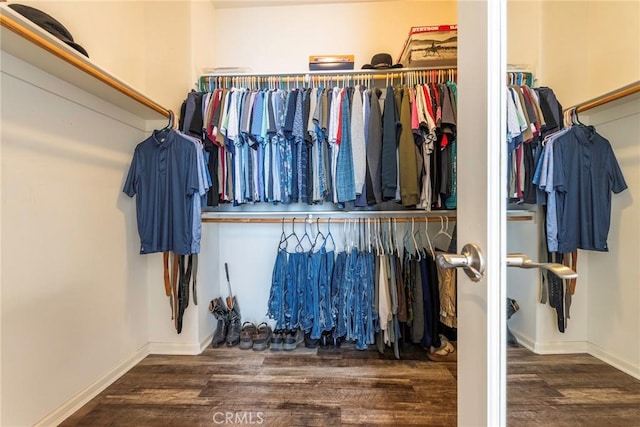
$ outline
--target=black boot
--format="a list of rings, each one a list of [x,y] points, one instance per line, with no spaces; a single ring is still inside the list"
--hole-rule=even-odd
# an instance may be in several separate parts
[[[229,325],[229,312],[222,298],[216,298],[210,302],[209,308],[213,315],[218,320],[216,329],[214,333],[211,345],[213,347],[217,347],[224,343],[228,333]]]
[[[229,347],[234,346],[238,344],[240,340],[241,330],[241,318],[240,309],[237,302],[235,297],[233,297],[231,306],[228,311],[229,315],[229,325],[226,337],[226,345]]]

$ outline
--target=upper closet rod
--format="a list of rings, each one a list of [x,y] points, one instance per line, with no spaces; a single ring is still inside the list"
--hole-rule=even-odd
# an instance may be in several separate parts
[[[71,54],[61,47],[63,43],[57,41],[53,42],[24,25],[8,14],[14,13],[11,9],[2,7],[2,15],[0,15],[0,25],[11,31],[80,70],[148,108],[157,112],[167,118],[170,118],[170,111],[166,109],[130,87],[101,70],[78,53]]]
[[[328,81],[379,80],[410,79],[435,81],[457,80],[457,67],[423,67],[419,68],[389,69],[385,70],[348,70],[326,71],[313,71],[298,73],[248,73],[226,74],[209,74],[201,76],[198,83],[201,91],[211,88],[212,82],[217,86],[225,86],[238,83],[256,85],[271,84],[275,85],[287,83],[302,84],[313,82]]]
[[[635,93],[640,92],[640,80],[600,96],[576,105],[565,110],[568,111],[583,112],[600,106],[617,100]]]

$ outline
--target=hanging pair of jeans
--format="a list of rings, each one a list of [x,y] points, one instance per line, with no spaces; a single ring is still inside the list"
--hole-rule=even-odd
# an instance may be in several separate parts
[[[276,329],[282,329],[286,327],[287,320],[285,309],[285,298],[287,294],[285,288],[288,270],[289,269],[288,260],[286,251],[279,248],[272,273],[272,280],[268,304],[267,316],[276,321]]]
[[[344,321],[343,300],[344,298],[342,285],[344,278],[345,271],[347,260],[347,253],[343,251],[337,255],[331,278],[331,317],[335,328],[333,335],[334,338],[338,338],[344,336],[346,333],[346,329]]]
[[[283,313],[283,319],[282,327],[276,322],[276,328],[285,329],[296,329],[299,325],[299,315],[298,276],[299,271],[304,258],[297,253],[287,254],[285,250],[280,250],[278,255],[283,252],[284,263],[281,260],[281,266],[278,270],[278,279],[282,279],[282,283],[280,287],[282,300],[281,305]],[[277,292],[277,288],[275,291],[272,284],[272,292]],[[277,320],[278,317],[269,316]],[[268,308],[271,310],[271,303]],[[273,283],[276,283],[274,279]]]
[[[327,252],[323,246],[320,251],[321,256],[318,282],[319,288],[319,315],[318,322],[321,332],[331,331],[335,326],[335,322],[332,313],[331,280],[335,262],[334,253],[333,251]],[[315,339],[313,335],[311,336]]]
[[[352,339],[355,341],[356,349],[366,349],[366,341],[364,335],[363,315],[365,288],[363,266],[363,256],[362,252],[358,251],[354,255],[356,259],[354,265],[352,288],[351,292],[353,295],[352,318],[350,324],[352,324]]]
[[[374,283],[373,276],[374,272],[373,255],[371,252],[360,251],[357,255],[356,268],[356,279],[354,289],[354,299],[353,316],[354,332],[356,344],[356,349],[363,350],[367,348],[369,344],[375,344],[375,330],[373,318],[374,292]]]
[[[320,339],[321,331],[319,319],[319,301],[320,297],[319,292],[319,280],[322,255],[320,252],[307,252],[307,275],[304,285],[306,289],[304,304],[306,309],[306,316],[301,319],[301,328],[306,332],[310,332],[311,339]]]
[[[364,307],[363,315],[364,332],[365,339],[367,344],[374,344],[378,315],[374,308],[375,302],[375,282],[374,278],[375,270],[374,255],[371,251],[367,251],[363,253],[364,255],[364,264],[363,269],[365,288],[364,299],[363,303]]]

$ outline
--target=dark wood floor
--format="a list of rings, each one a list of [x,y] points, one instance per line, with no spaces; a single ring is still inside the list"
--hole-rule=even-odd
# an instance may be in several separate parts
[[[210,348],[198,356],[149,356],[64,422],[62,426],[209,426],[216,425],[333,426],[354,424],[449,426],[456,426],[456,362],[430,362],[420,349],[405,349],[402,362],[395,360],[390,351],[381,356],[377,351],[357,351],[351,348],[336,350],[313,350],[299,349],[294,352],[262,352]],[[538,356],[524,349],[509,349],[508,424],[512,426],[640,426],[640,382],[588,355]]]

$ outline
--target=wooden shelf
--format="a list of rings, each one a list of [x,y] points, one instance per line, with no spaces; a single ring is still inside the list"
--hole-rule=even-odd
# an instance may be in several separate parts
[[[22,16],[14,11],[4,4],[0,4],[0,22],[1,26],[0,45],[2,50],[52,75],[92,94],[145,120],[160,120],[169,117],[169,110],[156,103],[107,71],[94,64],[90,59],[84,56]]]

